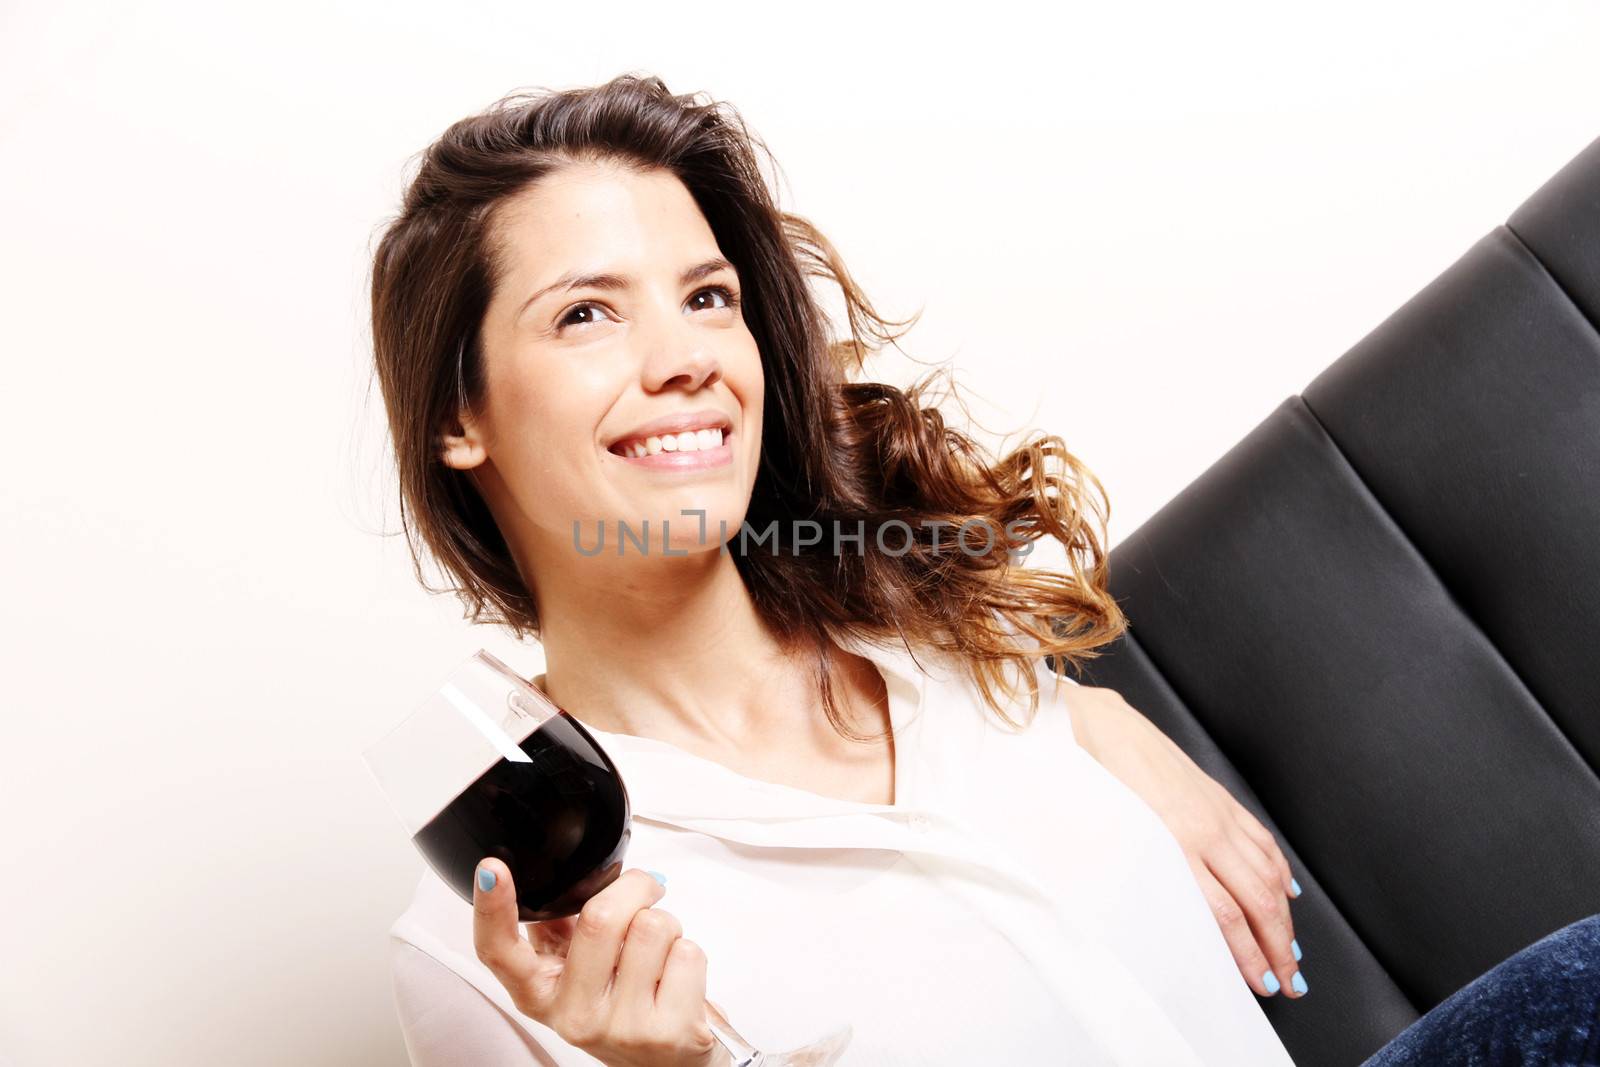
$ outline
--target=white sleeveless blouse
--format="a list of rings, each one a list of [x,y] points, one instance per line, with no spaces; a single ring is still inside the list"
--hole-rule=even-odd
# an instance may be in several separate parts
[[[778,1050],[811,1041],[848,1021],[855,1032],[840,1067],[955,1067],[999,1063],[1165,1067],[1294,1067],[1236,964],[1177,842],[1154,811],[1075,743],[1065,688],[1037,661],[1042,700],[1035,720],[1019,733],[1000,721],[954,665],[927,652],[857,642],[851,649],[875,662],[886,681],[895,740],[895,804],[843,801],[742,775],[666,742],[590,729],[623,774],[635,821],[624,865],[654,869],[668,877],[661,903],[707,955],[708,994],[756,1047]],[[591,1067],[600,1062],[516,1010],[507,992],[474,955],[471,907],[426,870],[409,909],[393,924],[395,989],[401,1024],[415,1067]]]

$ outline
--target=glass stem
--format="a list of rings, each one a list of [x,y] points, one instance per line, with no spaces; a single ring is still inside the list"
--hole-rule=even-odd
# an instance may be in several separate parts
[[[720,1025],[712,1015],[708,1012],[707,1023],[714,1035],[732,1057],[732,1067],[761,1067],[765,1060],[764,1054],[749,1044],[728,1028]]]

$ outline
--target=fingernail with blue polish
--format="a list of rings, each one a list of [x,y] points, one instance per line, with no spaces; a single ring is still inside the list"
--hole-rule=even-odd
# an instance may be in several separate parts
[[[648,874],[664,887],[666,883],[666,876],[659,872],[652,870],[647,870],[646,873]]]
[[[1291,941],[1291,947],[1296,961],[1302,960],[1302,951],[1298,945],[1297,938]]]
[[[1297,897],[1301,894],[1302,890],[1297,880],[1291,877],[1291,890],[1293,896]]]
[[[494,872],[487,868],[480,868],[478,871],[477,880],[479,889],[484,892],[488,892],[492,890],[496,884],[496,876]]]
[[[1278,993],[1281,987],[1281,984],[1275,975],[1270,969],[1263,973],[1263,982],[1267,990],[1269,995]]]
[[[1292,977],[1291,984],[1295,991],[1300,994],[1304,994],[1308,992],[1308,987],[1306,981],[1298,969]]]

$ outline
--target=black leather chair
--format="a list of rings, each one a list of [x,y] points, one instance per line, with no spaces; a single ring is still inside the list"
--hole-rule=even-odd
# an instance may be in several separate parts
[[[1439,276],[1256,428],[1110,553],[1111,590],[1131,621],[1128,633],[1076,677],[1115,689],[1153,720],[1275,832],[1305,893],[1291,907],[1310,991],[1303,999],[1265,998],[1263,1007],[1299,1067],[1355,1067],[1427,1010],[1502,959],[1565,924],[1600,911],[1600,381],[1600,146],[1598,139]]]

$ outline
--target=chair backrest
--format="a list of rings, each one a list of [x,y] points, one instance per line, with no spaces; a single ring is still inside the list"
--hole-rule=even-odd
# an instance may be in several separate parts
[[[1111,591],[1130,619],[1130,631],[1078,677],[1114,689],[1153,720],[1275,832],[1305,892],[1291,907],[1310,991],[1304,999],[1268,998],[1261,1003],[1299,1067],[1354,1067],[1435,1004],[1519,948],[1600,908],[1600,384],[1600,146],[1598,139],[1440,275],[1263,422],[1110,553]]]

